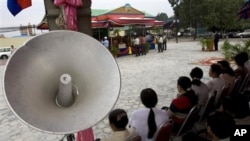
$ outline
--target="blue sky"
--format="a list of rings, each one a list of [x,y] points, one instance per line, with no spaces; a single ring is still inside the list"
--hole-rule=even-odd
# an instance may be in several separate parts
[[[0,27],[4,27],[19,26],[20,24],[24,25],[28,25],[28,23],[34,24],[38,24],[42,19],[44,17],[45,11],[44,4],[43,0],[32,0],[32,6],[23,10],[17,15],[15,17],[11,15],[7,8],[7,0],[0,0]],[[128,3],[133,7],[141,11],[144,11],[150,14],[155,16],[159,13],[167,13],[168,17],[173,15],[173,11],[168,1],[169,0],[92,0],[92,9],[114,9],[124,5]]]

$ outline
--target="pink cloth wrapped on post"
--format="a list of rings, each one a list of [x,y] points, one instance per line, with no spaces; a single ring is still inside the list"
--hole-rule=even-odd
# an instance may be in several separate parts
[[[64,7],[64,11],[66,24],[67,29],[75,31],[79,30],[77,28],[77,8],[83,6],[82,0],[54,0],[54,5],[58,6],[62,6]]]

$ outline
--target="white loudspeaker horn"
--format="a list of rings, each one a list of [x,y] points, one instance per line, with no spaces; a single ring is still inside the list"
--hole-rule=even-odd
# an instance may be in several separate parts
[[[71,31],[53,31],[39,35],[26,42],[22,47],[18,48],[8,61],[4,73],[4,93],[8,104],[17,117],[32,127],[40,131],[57,134],[63,134],[74,133],[88,128],[96,124],[104,118],[114,106],[119,96],[121,81],[119,68],[115,60],[108,50],[99,42],[93,38],[82,33]]]

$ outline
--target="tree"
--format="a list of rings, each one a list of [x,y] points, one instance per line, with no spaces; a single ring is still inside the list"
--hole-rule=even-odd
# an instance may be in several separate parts
[[[244,3],[244,0],[238,0],[240,1],[232,0],[215,0],[217,1],[211,0],[206,0],[206,3],[208,7],[210,7],[207,12],[209,13],[205,15],[204,19],[207,28],[214,31],[216,30],[222,32],[224,32],[228,30],[237,29],[238,27],[238,29],[242,28],[242,27],[246,21],[242,20],[239,20],[239,18],[237,15],[237,13],[241,7]]]
[[[166,21],[168,18],[167,14],[165,13],[158,13],[155,19],[161,21]]]
[[[244,29],[248,24],[249,26],[249,20],[239,20],[237,13],[244,4],[246,0],[182,0],[178,3],[176,3],[176,0],[171,0],[172,4],[174,12],[175,12],[180,20],[180,26],[183,28],[192,27],[196,29],[200,27],[206,28],[207,30],[214,31],[218,31],[222,32],[234,30]]]

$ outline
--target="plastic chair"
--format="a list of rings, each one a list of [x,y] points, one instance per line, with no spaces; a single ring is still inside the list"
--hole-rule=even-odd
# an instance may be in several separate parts
[[[182,134],[193,127],[195,123],[198,119],[199,109],[197,105],[193,107],[189,112],[182,125],[176,135],[176,136],[180,136]]]
[[[246,74],[243,79],[241,84],[239,88],[239,92],[241,92],[245,89],[248,84],[249,78],[249,74]]]
[[[173,124],[173,120],[171,119],[169,119],[169,120],[165,122],[161,125],[160,126],[156,133],[155,134],[153,138],[154,141],[169,141],[171,136]]]
[[[133,137],[130,141],[141,141],[141,136],[137,135],[138,136]]]
[[[209,96],[209,97],[203,109],[200,110],[200,117],[199,121],[201,121],[207,117],[214,109],[215,111],[215,105],[216,107],[215,102],[215,100],[217,93],[216,91],[210,95]]]
[[[238,93],[241,92],[247,83],[248,82],[249,74],[244,75],[246,76],[239,76],[236,78],[232,88],[232,93],[231,94],[233,95]]]

